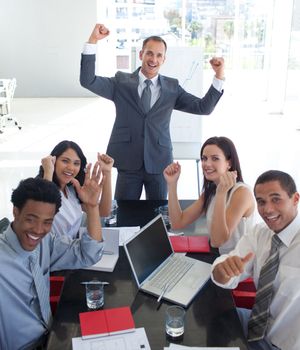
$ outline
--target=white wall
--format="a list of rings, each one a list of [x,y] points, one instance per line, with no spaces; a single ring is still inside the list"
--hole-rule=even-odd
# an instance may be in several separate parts
[[[17,77],[17,87],[15,97],[47,97],[92,96],[89,92],[80,86],[79,81],[80,54],[84,43],[87,39],[96,22],[97,16],[96,0],[0,0],[0,78],[8,78]]]

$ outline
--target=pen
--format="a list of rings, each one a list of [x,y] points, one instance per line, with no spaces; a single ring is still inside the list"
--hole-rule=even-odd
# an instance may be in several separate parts
[[[103,254],[106,255],[112,255],[115,253],[112,251],[105,251],[104,249]]]
[[[167,290],[167,289],[169,285],[170,284],[166,284],[162,290],[162,291],[157,300],[158,304],[159,303]]]
[[[81,282],[79,283],[85,285],[92,284],[98,284],[105,285],[109,285],[109,282],[94,281],[87,281],[83,282]]]

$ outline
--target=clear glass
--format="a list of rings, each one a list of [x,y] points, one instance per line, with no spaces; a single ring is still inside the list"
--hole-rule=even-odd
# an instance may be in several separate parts
[[[103,284],[99,283],[100,282],[92,283],[95,281],[92,281],[86,284],[86,299],[87,307],[92,310],[95,310],[101,308],[104,304],[104,288]]]
[[[106,226],[116,226],[117,222],[117,210],[118,208],[117,203],[112,203],[110,215],[109,216],[104,218],[105,227]]]
[[[179,306],[171,306],[167,308],[166,313],[165,326],[166,334],[171,337],[173,338],[177,338],[183,336],[184,332],[184,324],[185,312],[184,308],[183,308]]]
[[[169,217],[168,206],[166,205],[164,206],[162,206],[158,207],[158,213],[162,215],[163,220],[167,228],[170,228],[170,221]]]

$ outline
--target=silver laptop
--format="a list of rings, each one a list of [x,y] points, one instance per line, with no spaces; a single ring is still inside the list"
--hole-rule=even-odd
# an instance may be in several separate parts
[[[160,299],[162,298],[185,307],[189,304],[210,277],[211,265],[186,256],[181,253],[174,253],[161,214],[160,214],[146,225],[134,236],[124,243],[124,247],[128,258],[137,284],[138,289],[156,296]]]

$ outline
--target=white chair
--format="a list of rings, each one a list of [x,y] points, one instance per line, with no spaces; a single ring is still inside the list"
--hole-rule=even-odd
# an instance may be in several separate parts
[[[6,125],[6,121],[13,121],[15,125],[19,128],[20,131],[21,127],[18,122],[17,119],[11,116],[11,106],[12,100],[14,96],[16,85],[16,78],[11,78],[13,79],[0,79],[0,133],[3,133],[3,129]]]
[[[6,109],[7,101],[7,88],[9,80],[7,79],[1,79],[0,82],[0,133],[3,133],[3,130],[6,124],[6,115],[4,115],[3,110],[5,107]]]

